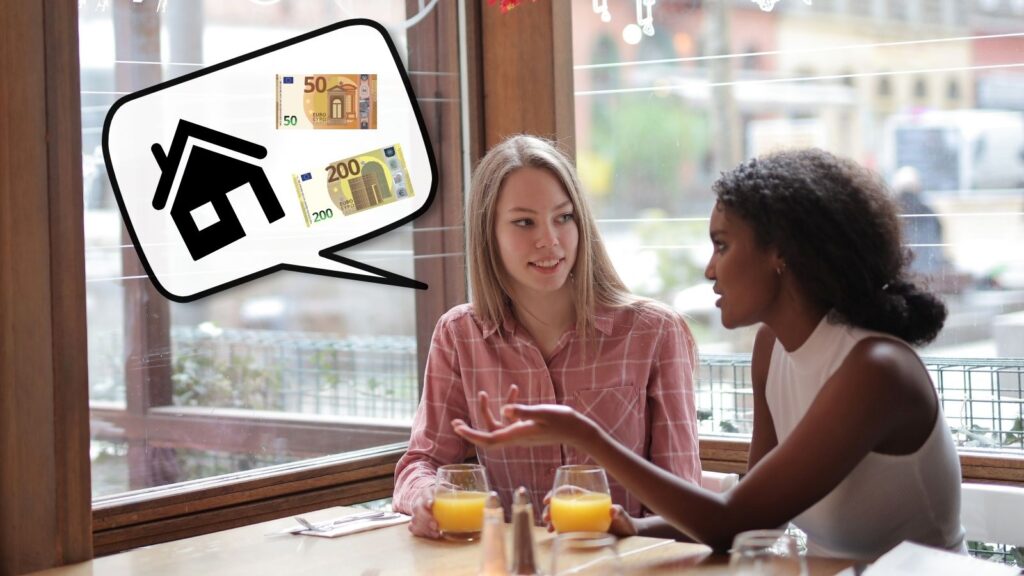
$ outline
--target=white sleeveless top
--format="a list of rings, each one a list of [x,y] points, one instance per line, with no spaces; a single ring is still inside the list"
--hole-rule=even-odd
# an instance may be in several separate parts
[[[808,554],[872,560],[905,540],[965,553],[964,532],[960,520],[960,495],[961,473],[958,456],[940,407],[932,433],[915,453],[897,456],[871,452],[826,496],[794,519],[792,523],[808,534]],[[789,354],[777,340],[773,348],[767,381],[766,396],[779,444],[783,443],[808,410],[821,388],[838,369],[854,346],[863,339],[876,336],[899,340],[892,336],[828,322],[826,316],[800,348]]]

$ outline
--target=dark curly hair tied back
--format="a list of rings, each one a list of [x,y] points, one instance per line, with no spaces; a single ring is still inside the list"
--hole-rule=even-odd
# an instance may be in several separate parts
[[[782,151],[747,161],[725,174],[712,186],[720,205],[753,227],[758,244],[775,247],[807,297],[831,309],[831,319],[862,328],[894,335],[917,346],[932,341],[942,328],[947,314],[945,306],[937,297],[914,282],[907,268],[911,255],[903,248],[897,209],[881,179],[862,166],[819,149]]]

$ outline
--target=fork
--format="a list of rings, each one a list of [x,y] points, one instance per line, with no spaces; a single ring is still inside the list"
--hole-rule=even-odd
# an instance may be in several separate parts
[[[360,520],[373,520],[386,518],[386,520],[397,516],[392,515],[388,516],[386,511],[375,511],[371,512],[350,515],[336,520],[317,525],[312,523],[299,515],[293,518],[307,530],[317,532],[325,531],[342,524],[349,522]]]

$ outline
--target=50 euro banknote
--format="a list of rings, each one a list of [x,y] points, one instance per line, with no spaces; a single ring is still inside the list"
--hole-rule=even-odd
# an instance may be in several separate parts
[[[377,78],[375,74],[320,74],[316,75],[277,75],[276,107],[277,111],[276,125],[277,129],[377,129]]]
[[[341,216],[349,216],[360,212],[408,198],[414,195],[401,146],[395,145],[370,151],[333,162],[320,170],[296,174],[293,178],[307,227],[325,223]]]

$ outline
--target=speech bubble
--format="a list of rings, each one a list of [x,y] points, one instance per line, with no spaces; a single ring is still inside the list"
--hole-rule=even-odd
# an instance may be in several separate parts
[[[426,284],[335,254],[415,219],[427,210],[437,191],[436,162],[412,87],[391,38],[381,25],[371,20],[356,19],[340,22],[123,97],[113,104],[104,122],[102,142],[107,171],[122,217],[143,265],[157,289],[170,300],[186,303],[281,270],[422,289]],[[293,108],[304,99],[313,112],[280,111],[283,90],[289,91]]]

